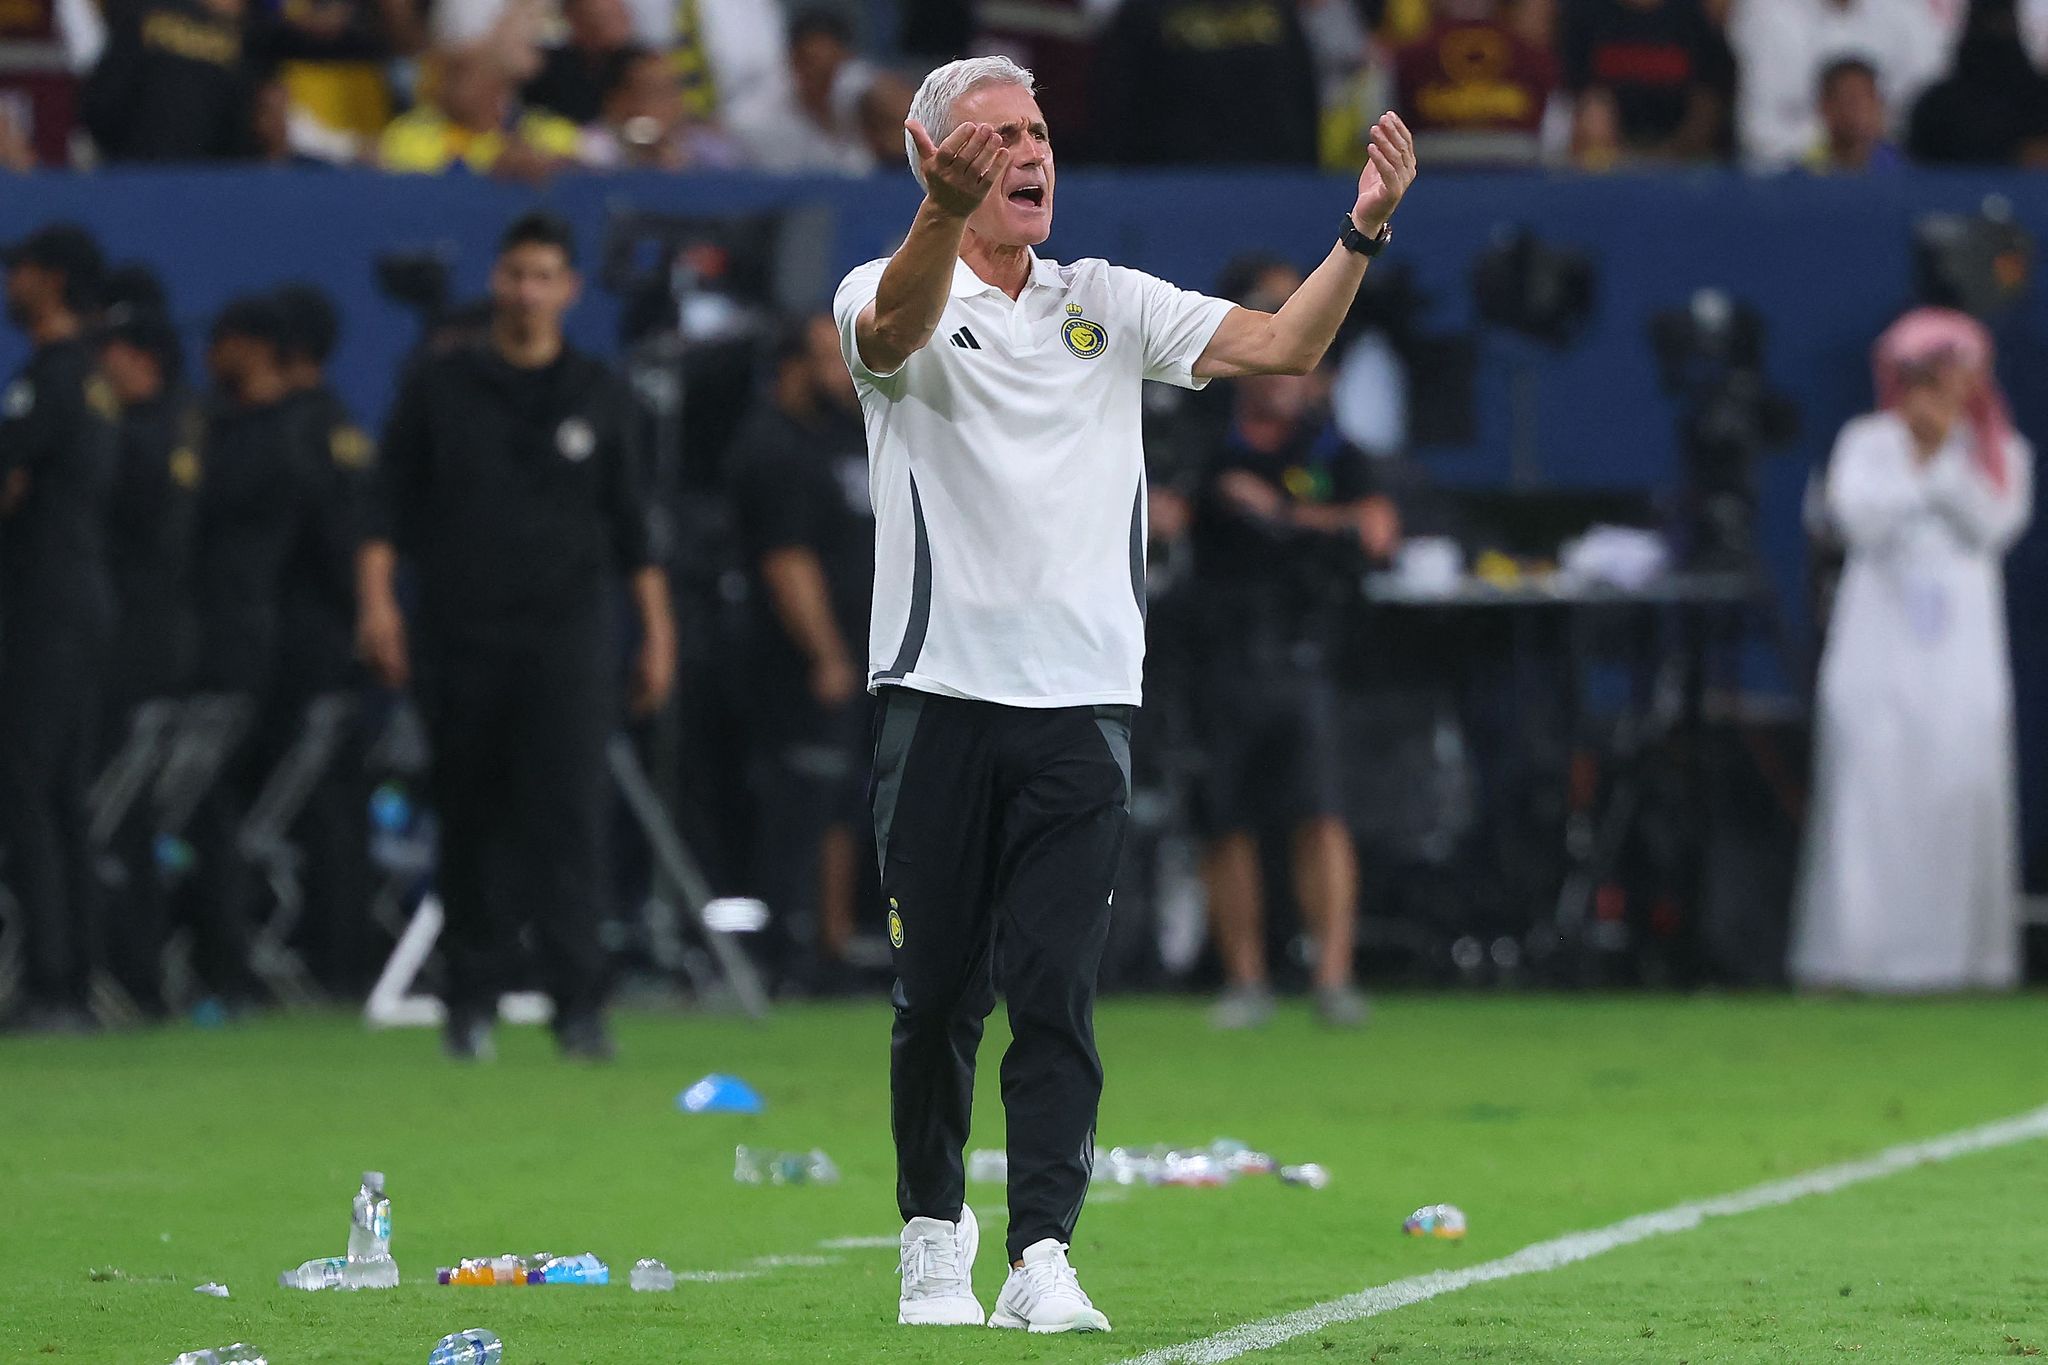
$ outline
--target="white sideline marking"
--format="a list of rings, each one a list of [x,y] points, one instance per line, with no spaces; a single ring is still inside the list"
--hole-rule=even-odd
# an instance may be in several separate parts
[[[832,1250],[899,1249],[901,1241],[900,1235],[869,1237],[848,1237],[828,1239],[818,1242],[820,1249]]]
[[[1118,1365],[1216,1365],[1248,1353],[1271,1348],[1337,1324],[1372,1317],[1483,1283],[1556,1270],[1628,1245],[1697,1228],[1708,1218],[1732,1216],[1785,1204],[1893,1175],[1914,1167],[2048,1137],[2048,1105],[2022,1115],[1919,1142],[1892,1147],[1876,1154],[1729,1194],[1632,1217],[1600,1229],[1574,1233],[1530,1245],[1506,1257],[1482,1264],[1394,1281],[1276,1317],[1237,1326],[1216,1335],[1134,1356]]]

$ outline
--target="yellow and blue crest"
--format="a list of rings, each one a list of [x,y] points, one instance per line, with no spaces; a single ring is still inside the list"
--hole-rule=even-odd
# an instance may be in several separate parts
[[[1091,360],[1098,357],[1106,350],[1108,338],[1106,331],[1101,325],[1078,316],[1069,318],[1063,325],[1061,333],[1064,344],[1073,355],[1084,360]]]

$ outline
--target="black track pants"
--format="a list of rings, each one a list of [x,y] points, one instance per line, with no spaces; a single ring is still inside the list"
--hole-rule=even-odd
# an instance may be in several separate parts
[[[900,1213],[957,1221],[964,1197],[963,1151],[968,1140],[976,1054],[998,988],[1006,999],[1014,1039],[1001,1064],[1009,1159],[1009,1256],[1046,1237],[1070,1241],[1089,1181],[1102,1070],[1093,1034],[1093,998],[1127,818],[1131,707],[1037,709],[960,700],[894,688],[886,690],[878,723],[873,806],[896,970],[891,1085]]]

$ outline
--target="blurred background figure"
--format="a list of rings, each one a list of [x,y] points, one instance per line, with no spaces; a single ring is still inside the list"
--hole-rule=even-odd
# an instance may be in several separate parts
[[[1907,147],[1916,161],[1940,164],[2016,165],[2034,168],[2048,167],[2048,75],[2035,65],[2022,41],[2015,0],[1972,0],[1948,76],[1929,87],[1912,111]]]
[[[1923,308],[1905,316],[1880,338],[1874,355],[1879,412],[1852,420],[1836,443],[1826,481],[1826,511],[1848,551],[1818,684],[1815,793],[1798,902],[1793,974],[1804,986],[1893,991],[2008,989],[2019,975],[2019,878],[2011,669],[2006,636],[2003,558],[2031,519],[2032,448],[2014,431],[1993,374],[1992,343],[1983,326],[1960,312]]]
[[[568,0],[562,8],[567,40],[545,52],[539,72],[524,86],[523,99],[529,107],[546,110],[577,124],[591,124],[599,118],[607,95],[617,82],[624,65],[638,49],[634,41],[632,18],[623,0]]]
[[[1889,117],[1874,68],[1858,57],[1843,57],[1827,65],[1818,78],[1819,138],[1806,154],[1805,165],[1813,172],[1827,174],[1854,174],[1895,171],[1906,166],[1905,154],[1889,134]]]
[[[1552,46],[1530,39],[1514,21],[1514,7],[1503,0],[1447,0],[1437,7],[1438,20],[1426,33],[1402,46],[1395,55],[1396,104],[1416,136],[1418,153],[1434,164],[1531,164],[1539,160],[1546,113],[1560,80]]]
[[[1876,77],[1879,110],[1909,110],[1921,91],[1941,73],[1949,48],[1928,0],[1736,0],[1729,21],[1729,36],[1742,72],[1737,120],[1744,159],[1758,168],[1781,168],[1797,164],[1824,138],[1824,109],[1816,109],[1813,96],[1824,75],[1844,59],[1854,58]]]
[[[1565,6],[1561,42],[1565,84],[1579,102],[1574,138],[1582,159],[1600,166],[1616,159],[1670,161],[1713,159],[1726,155],[1736,68],[1725,37],[1699,0],[1582,0]]]
[[[741,164],[742,152],[730,138],[692,116],[674,65],[664,53],[632,46],[615,62],[612,82],[604,93],[599,118],[584,129],[578,152],[580,164],[597,169],[650,169],[673,172],[697,169],[727,169]]]
[[[736,438],[733,458],[735,508],[753,588],[751,621],[754,737],[753,787],[757,811],[753,887],[782,923],[796,957],[795,977],[829,991],[851,981],[845,959],[862,871],[872,858],[856,835],[864,823],[871,708],[864,675],[876,532],[869,492],[866,435],[859,405],[831,317],[817,313],[789,326],[772,354],[770,401]]]
[[[189,685],[194,647],[191,583],[205,415],[183,385],[182,349],[175,328],[163,310],[162,288],[151,277],[141,289],[121,290],[110,280],[110,303],[99,336],[99,364],[120,407],[119,450],[108,514],[108,554],[116,613],[101,737],[109,766],[135,746],[155,744],[144,728],[160,726]],[[166,1014],[161,959],[168,933],[166,892],[156,858],[154,813],[148,799],[137,799],[108,839],[113,873],[108,910],[108,964],[119,984],[146,1018]]]
[[[1197,716],[1208,747],[1202,821],[1208,841],[1203,867],[1212,930],[1228,982],[1211,1020],[1222,1029],[1258,1026],[1273,1012],[1265,949],[1266,890],[1260,836],[1280,834],[1289,842],[1295,899],[1315,951],[1313,982],[1316,1013],[1329,1026],[1354,1026],[1364,1021],[1365,1004],[1352,985],[1358,878],[1356,855],[1345,819],[1332,632],[1360,570],[1391,555],[1399,532],[1391,503],[1374,493],[1370,459],[1338,436],[1327,414],[1323,379],[1313,376],[1262,376],[1234,381],[1232,423],[1208,453],[1194,528],[1195,580],[1203,610],[1196,689]]]
[[[14,1023],[34,1029],[77,1032],[94,1027],[87,996],[101,948],[86,802],[97,745],[98,713],[113,607],[106,562],[105,517],[115,472],[117,404],[96,366],[86,332],[105,270],[100,247],[82,228],[51,225],[0,251],[7,317],[34,348],[25,366],[0,392],[0,850],[25,934],[25,980]]]
[[[117,161],[180,162],[248,159],[256,154],[255,105],[258,82],[252,78],[245,0],[118,0],[109,10],[107,44],[82,93],[81,116],[104,157]]]
[[[857,59],[848,22],[830,10],[807,10],[792,20],[788,32],[788,82],[778,99],[754,102],[733,116],[731,126],[753,166],[770,171],[864,175],[874,167],[875,157],[861,130],[858,103],[870,80],[867,65]]]
[[[541,178],[570,163],[576,152],[580,135],[574,122],[540,109],[521,109],[515,98],[515,83],[499,52],[487,44],[442,52],[438,65],[438,89],[433,99],[394,120],[380,137],[378,159],[384,169],[406,173],[440,174],[458,167],[501,178],[531,180]]]
[[[1118,164],[1315,165],[1318,161],[1318,87],[1312,51],[1293,0],[1252,0],[1223,7],[1206,0],[1124,0],[1103,40],[1105,75],[1098,85],[1102,155]]]

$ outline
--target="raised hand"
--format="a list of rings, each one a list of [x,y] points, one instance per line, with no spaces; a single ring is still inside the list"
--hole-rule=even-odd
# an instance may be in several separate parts
[[[1369,237],[1375,235],[1391,217],[1418,173],[1412,134],[1397,114],[1390,112],[1383,115],[1371,129],[1367,164],[1362,169],[1358,184],[1358,198],[1351,217],[1359,231]]]
[[[991,124],[963,123],[936,146],[921,123],[910,119],[904,126],[917,151],[929,200],[945,213],[961,218],[969,217],[1001,179],[1009,163],[1009,152],[1000,134]]]

